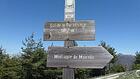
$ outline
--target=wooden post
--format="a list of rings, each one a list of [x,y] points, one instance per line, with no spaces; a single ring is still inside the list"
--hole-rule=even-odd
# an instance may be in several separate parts
[[[65,0],[65,11],[64,15],[65,13],[64,18],[65,16],[64,20],[67,21],[75,21],[75,0]],[[63,79],[74,79],[74,69],[67,67],[65,68],[63,68]],[[74,41],[65,40],[64,45],[64,47],[69,47],[67,48],[72,47],[76,44],[73,44],[76,42]]]
[[[74,69],[70,68],[66,67],[68,68],[63,68],[63,79],[74,79]]]

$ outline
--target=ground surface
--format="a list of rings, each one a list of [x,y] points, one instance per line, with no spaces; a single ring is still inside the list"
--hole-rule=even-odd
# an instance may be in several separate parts
[[[90,78],[93,79],[140,79],[140,70],[136,70],[132,71],[126,72],[114,74],[109,75],[96,78]]]

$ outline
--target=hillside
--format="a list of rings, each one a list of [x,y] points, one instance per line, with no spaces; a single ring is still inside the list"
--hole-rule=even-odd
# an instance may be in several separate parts
[[[125,66],[126,70],[131,70],[133,64],[135,60],[135,56],[131,55],[126,55],[120,54],[119,56],[118,54],[118,59],[116,63],[117,64],[121,64],[124,68]]]

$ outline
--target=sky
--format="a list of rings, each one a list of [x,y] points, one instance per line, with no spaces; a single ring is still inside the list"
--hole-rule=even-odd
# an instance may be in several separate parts
[[[98,46],[98,45],[102,40],[104,41],[111,46],[115,48],[118,53],[129,54],[135,54],[136,51],[140,51],[140,4],[139,6],[140,0],[76,0],[76,20],[87,20],[92,19],[96,21],[96,40],[92,41],[77,41],[79,46]],[[19,54],[21,51],[21,47],[23,46],[22,41],[26,39],[25,38],[29,36],[34,32],[35,34],[35,39],[37,40],[41,38],[42,39],[43,39],[43,34],[44,24],[48,21],[64,21],[64,0],[0,0],[0,45],[5,49],[6,49],[7,53],[12,55]],[[44,41],[42,40],[45,48],[46,48],[52,44],[56,46],[63,46],[63,41]]]

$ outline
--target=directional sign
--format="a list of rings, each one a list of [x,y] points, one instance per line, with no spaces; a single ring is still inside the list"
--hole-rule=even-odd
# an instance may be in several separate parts
[[[44,35],[44,40],[50,40],[55,41],[59,40],[57,41],[70,40],[95,40],[95,21],[91,20],[87,20],[85,21],[69,22],[47,22],[45,26]]]
[[[64,47],[49,47],[48,50],[47,65],[47,67],[63,67],[78,68],[104,68],[102,67],[106,66],[107,62],[108,64],[109,62],[113,57],[107,50],[100,46],[96,47],[72,47],[68,48]]]

